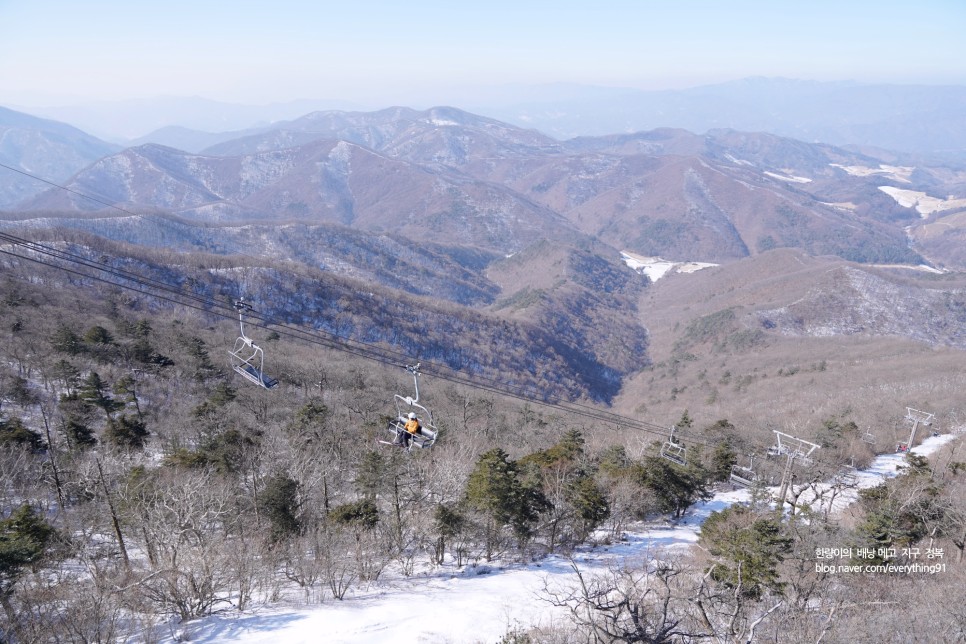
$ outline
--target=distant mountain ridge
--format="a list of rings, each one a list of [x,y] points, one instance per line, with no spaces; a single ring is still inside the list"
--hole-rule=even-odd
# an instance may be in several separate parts
[[[774,134],[810,142],[891,150],[959,162],[966,160],[966,86],[863,83],[848,81],[823,82],[782,78],[757,77],[675,90],[653,90],[575,85],[510,85],[480,90],[457,101],[469,111],[521,127],[535,129],[559,140],[667,128],[685,129],[699,134],[722,128]],[[261,105],[239,105],[193,97],[161,97],[148,100],[109,102],[69,107],[24,109],[29,112],[67,122],[111,141],[127,140],[129,145],[152,142],[197,152],[210,144],[211,133],[239,132],[293,119],[318,110],[375,111],[382,105],[353,105],[337,100],[308,100]],[[201,132],[193,142],[184,129]],[[166,128],[183,128],[176,134]]]
[[[841,146],[867,146],[950,159],[966,160],[966,86],[895,85],[848,82],[824,82],[759,77],[679,90],[609,92],[604,96],[587,93],[585,98],[542,102],[538,99],[486,111],[489,115],[515,124],[533,127],[560,139],[672,127],[700,133],[722,128],[754,132],[765,132],[809,142],[819,142]]]
[[[0,107],[0,163],[7,165],[50,181],[60,181],[68,178],[91,163],[121,149],[117,146],[98,139],[69,125]],[[48,184],[4,169],[0,179],[0,208],[23,201],[48,188]]]
[[[766,134],[716,130],[700,135],[673,129],[561,141],[448,106],[419,111],[397,107],[372,113],[318,112],[219,143],[197,154],[147,143],[100,159],[69,180],[70,193],[56,188],[16,206],[21,211],[94,212],[103,206],[78,196],[85,193],[130,208],[160,209],[192,221],[237,224],[243,222],[336,223],[371,232],[387,232],[442,244],[475,246],[497,252],[515,252],[543,239],[569,242],[583,237],[596,238],[619,249],[679,261],[728,261],[778,247],[797,247],[813,254],[831,254],[866,262],[922,262],[908,246],[907,229],[922,222],[921,214],[881,190],[883,186],[947,195],[964,190],[966,175],[947,168],[911,167],[900,174],[874,171],[884,160],[827,145],[811,144]],[[944,263],[957,258],[942,252],[932,259]],[[934,215],[951,220],[961,208]]]

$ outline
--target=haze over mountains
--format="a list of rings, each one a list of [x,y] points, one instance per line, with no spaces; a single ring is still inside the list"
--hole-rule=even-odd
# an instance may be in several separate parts
[[[753,80],[638,101],[639,113],[680,123],[672,104],[695,123],[757,122],[752,104],[771,114],[774,130],[784,118],[808,132],[864,144],[846,148],[758,131],[713,128],[701,133],[668,127],[563,139],[449,106],[420,110],[398,107],[371,112],[322,111],[235,132],[158,131],[156,141],[119,149],[68,127],[10,111],[0,114],[3,164],[63,185],[56,188],[9,170],[0,174],[0,201],[10,230],[50,237],[55,226],[128,244],[109,252],[194,253],[192,280],[207,271],[217,282],[227,266],[245,266],[248,294],[271,302],[264,308],[284,317],[358,338],[368,337],[478,373],[554,371],[549,388],[608,401],[655,355],[678,359],[696,310],[672,319],[648,309],[642,294],[665,291],[665,280],[653,285],[620,260],[622,250],[637,256],[735,266],[672,278],[718,291],[726,274],[730,301],[716,300],[728,321],[716,341],[691,355],[713,357],[714,351],[784,351],[789,337],[900,337],[935,347],[963,347],[962,286],[953,272],[966,269],[966,167],[949,161],[964,149],[949,115],[963,114],[959,88],[908,88],[874,110],[861,110],[852,103],[875,103],[875,87]],[[316,304],[283,302],[293,280],[300,284],[329,282],[329,297],[352,303],[352,293],[368,293],[379,306],[342,305],[350,325],[321,317]],[[790,270],[789,251],[824,267],[796,276],[793,286],[767,301],[740,301],[740,291]],[[386,312],[415,305],[410,298],[419,297],[430,327],[399,327]],[[925,324],[873,312],[884,302],[902,302],[903,312],[923,305],[936,320]],[[860,265],[927,265],[933,273],[905,277]],[[848,103],[819,129],[816,95],[829,104]],[[916,138],[901,151],[872,148],[907,136]],[[874,124],[891,110],[889,127]],[[948,130],[940,142],[932,128]],[[485,349],[493,333],[502,340]],[[797,110],[812,106],[808,119]],[[663,318],[678,331],[661,328]]]
[[[63,181],[96,160],[120,149],[117,145],[109,144],[74,127],[55,121],[39,118],[0,106],[0,162],[31,173],[53,182]],[[42,183],[22,175],[5,174],[0,181],[0,208],[16,203],[35,194],[44,187]]]
[[[758,77],[680,90],[648,91],[613,91],[604,93],[575,95],[569,100],[541,101],[537,98],[512,108],[489,110],[488,114],[518,124],[529,124],[551,135],[562,138],[654,129],[658,127],[677,127],[700,133],[717,128],[770,133],[811,142],[821,142],[843,146],[865,146],[962,159],[966,133],[962,115],[966,105],[966,88],[957,86],[897,85],[807,81]]]
[[[962,159],[966,133],[962,115],[966,102],[966,88],[955,86],[873,84],[850,82],[823,82],[757,77],[686,89],[650,91],[561,84],[538,86],[511,85],[468,93],[457,106],[522,127],[533,128],[559,139],[643,131],[666,127],[686,129],[699,134],[718,128],[771,133],[810,142],[862,146]],[[8,107],[69,123],[102,138],[126,145],[154,142],[196,152],[213,144],[211,136],[263,127],[316,111],[377,111],[384,105],[364,105],[335,100],[308,100],[260,105],[236,105],[199,98],[166,98],[50,108]]]

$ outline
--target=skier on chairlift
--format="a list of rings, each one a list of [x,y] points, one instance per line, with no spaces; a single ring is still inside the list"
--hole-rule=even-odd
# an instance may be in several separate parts
[[[408,449],[414,436],[421,433],[422,425],[414,412],[409,412],[403,431],[398,432],[395,442],[395,444]]]

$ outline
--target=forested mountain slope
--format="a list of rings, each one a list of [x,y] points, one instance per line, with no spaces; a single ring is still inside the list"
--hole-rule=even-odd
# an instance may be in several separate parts
[[[630,521],[681,516],[748,462],[760,484],[778,482],[790,471],[782,519],[763,505],[721,513],[703,537],[706,560],[680,563],[674,574],[695,586],[663,615],[682,619],[698,598],[777,632],[817,632],[808,606],[832,610],[847,586],[814,570],[816,545],[877,543],[879,524],[904,525],[888,543],[899,548],[929,537],[958,552],[959,466],[910,460],[911,478],[869,494],[850,525],[813,514],[805,494],[827,480],[840,492],[848,487],[847,465],[861,466],[908,437],[907,407],[935,413],[932,432],[958,425],[966,407],[962,369],[963,283],[959,274],[872,267],[838,258],[919,262],[901,227],[955,218],[954,200],[925,217],[880,188],[883,181],[935,190],[939,174],[857,165],[874,160],[762,136],[718,132],[703,138],[671,131],[559,145],[483,122],[462,129],[462,115],[437,112],[360,137],[381,150],[331,138],[233,156],[194,155],[151,145],[107,157],[72,179],[80,194],[56,190],[5,218],[0,297],[0,442],[3,530],[30,540],[0,567],[6,631],[23,640],[107,632],[106,640],[260,603],[344,599],[387,576],[411,576],[419,565],[434,571],[569,552],[595,536],[618,540]],[[431,410],[440,437],[431,451],[410,453],[389,445],[388,420],[416,384],[402,367],[421,361],[420,402]],[[264,371],[280,382],[272,391],[257,387],[230,369],[227,354],[241,331],[232,303],[241,298],[253,306],[245,332],[265,353]],[[650,281],[619,261],[624,249],[686,259],[717,259],[722,265]],[[818,446],[808,466],[773,457],[777,430]],[[888,500],[929,480],[935,493],[916,494],[915,513],[895,515]],[[105,191],[113,208],[80,197]],[[735,635],[734,622],[712,628]]]
[[[962,471],[951,452],[932,462],[910,458],[908,476],[862,494],[855,516],[846,522],[815,510],[806,499],[827,480],[838,495],[850,488],[840,474],[852,456],[859,465],[873,449],[861,439],[870,406],[888,399],[930,404],[941,400],[933,428],[944,432],[960,418],[962,384],[926,379],[886,391],[869,385],[824,390],[825,406],[777,408],[784,417],[726,418],[713,403],[685,408],[692,373],[671,363],[709,368],[697,381],[713,382],[712,367],[730,365],[718,396],[755,403],[762,387],[778,380],[810,405],[821,399],[800,394],[833,374],[843,382],[858,372],[842,343],[827,345],[839,355],[824,366],[771,373],[769,348],[785,341],[771,328],[748,336],[742,306],[781,302],[803,276],[777,267],[799,264],[806,276],[827,269],[827,262],[786,253],[755,267],[768,275],[741,296],[722,286],[754,274],[741,264],[661,279],[648,294],[653,305],[670,296],[662,284],[688,292],[690,304],[671,300],[651,310],[692,322],[660,328],[660,350],[675,354],[649,373],[655,381],[679,378],[673,417],[650,407],[618,418],[592,401],[576,406],[519,397],[530,367],[536,385],[566,389],[566,360],[520,367],[512,354],[492,360],[508,369],[496,379],[454,381],[432,361],[420,380],[420,402],[432,410],[441,437],[431,452],[409,452],[383,444],[395,394],[412,395],[414,380],[398,365],[362,357],[352,349],[363,345],[252,318],[246,330],[266,351],[266,368],[282,382],[272,391],[256,387],[227,367],[227,350],[239,331],[230,302],[239,283],[263,294],[274,314],[295,316],[351,296],[350,281],[272,264],[233,266],[230,257],[154,255],[105,242],[77,237],[59,248],[78,260],[54,268],[29,259],[61,264],[35,247],[4,245],[0,299],[0,447],[3,558],[0,564],[4,637],[24,641],[78,638],[114,641],[189,630],[192,620],[218,612],[226,619],[257,607],[352,600],[363,588],[387,592],[401,576],[419,585],[440,572],[458,580],[461,569],[502,573],[489,567],[568,553],[590,539],[619,540],[632,521],[683,515],[752,454],[771,446],[770,423],[820,444],[819,453],[790,485],[781,516],[761,501],[709,516],[696,557],[665,559],[655,579],[673,580],[679,592],[654,602],[639,584],[600,585],[602,592],[624,592],[648,615],[639,628],[647,633],[666,618],[694,632],[743,633],[753,619],[759,632],[840,633],[855,628],[851,615],[829,618],[832,608],[879,579],[839,578],[816,570],[816,547],[943,547],[950,561],[961,554]],[[553,277],[547,284],[534,274],[524,288],[546,292],[517,300],[514,314],[493,326],[439,306],[422,314],[449,321],[499,354],[517,338],[533,347],[552,331],[528,324],[549,314],[545,297],[584,286],[618,295],[635,293],[630,279],[616,280],[591,252],[554,250],[493,267],[492,279],[517,284],[539,266]],[[350,335],[387,307],[426,300],[400,297],[387,304],[375,289],[362,306],[341,302],[349,315],[330,319]],[[929,597],[961,591],[957,569],[948,577],[925,577]],[[660,457],[672,421],[687,458],[683,464]],[[743,620],[699,621],[692,610],[710,604]],[[785,459],[756,459],[761,477],[781,477]],[[92,278],[98,274],[115,283],[121,269],[138,273],[137,291]],[[580,620],[554,636],[566,639],[593,627]],[[646,392],[624,392],[648,405],[663,383]],[[732,316],[713,313],[726,297],[737,307]],[[579,614],[606,622],[621,615],[593,610]],[[957,614],[932,621],[952,633]],[[914,346],[882,338],[893,351]],[[408,342],[426,341],[400,326]],[[743,373],[753,355],[760,371]],[[880,449],[890,441],[876,426]]]
[[[652,364],[629,380],[615,405],[624,412],[662,418],[684,407],[702,421],[725,417],[762,439],[783,426],[807,433],[817,431],[829,419],[851,418],[879,437],[874,447],[856,441],[850,446],[854,457],[907,440],[909,427],[904,419],[907,406],[956,417],[965,404],[962,334],[966,324],[962,304],[966,289],[962,275],[864,266],[829,257],[815,258],[793,250],[779,250],[687,275],[672,273],[650,286],[640,305],[640,314],[650,332]]]
[[[0,162],[15,170],[4,169],[0,179],[0,209],[6,208],[30,198],[48,188],[48,184],[15,171],[17,170],[37,175],[48,181],[63,181],[98,159],[118,151],[119,147],[100,140],[78,129],[56,121],[38,118],[0,106]]]
[[[200,253],[187,255],[158,250],[150,251],[82,235],[72,237],[70,242],[53,241],[54,247],[85,262],[95,262],[106,271],[121,271],[202,300],[203,309],[215,302],[224,304],[243,298],[257,307],[265,322],[316,329],[343,341],[358,341],[390,349],[401,361],[432,361],[453,370],[513,383],[538,396],[607,400],[618,393],[624,376],[647,363],[647,334],[643,327],[633,322],[637,296],[647,281],[620,264],[606,264],[580,272],[581,281],[597,274],[600,283],[591,288],[571,279],[560,295],[549,298],[555,312],[552,326],[544,319],[513,319],[499,313],[467,308],[431,297],[409,295],[351,277],[295,263],[259,260],[249,256],[223,256]],[[603,335],[595,327],[613,302],[600,300],[595,289],[601,285],[627,292],[621,299],[624,309]],[[590,311],[569,311],[569,302],[583,298]],[[476,289],[488,297],[498,286],[483,280]],[[101,271],[94,270],[92,279],[78,282],[96,288]],[[38,270],[36,265],[21,261],[14,264],[22,271]],[[46,231],[45,237],[64,240],[63,231]],[[48,279],[62,285],[64,278],[53,271]],[[441,258],[456,266],[456,261],[441,254]],[[55,263],[71,268],[71,261]],[[448,284],[460,283],[451,276]]]

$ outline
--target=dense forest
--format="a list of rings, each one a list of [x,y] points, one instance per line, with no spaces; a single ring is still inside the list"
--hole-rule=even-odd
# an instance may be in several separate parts
[[[256,324],[247,329],[266,353],[265,369],[281,380],[271,391],[254,386],[230,370],[227,353],[240,330],[235,319],[26,261],[5,258],[0,288],[0,581],[4,642],[154,641],[164,624],[273,602],[337,602],[389,575],[411,575],[417,563],[461,567],[493,560],[525,562],[584,544],[617,541],[634,521],[663,516],[673,520],[729,482],[749,449],[743,430],[725,419],[699,427],[683,408],[676,422],[688,458],[661,458],[668,437],[574,413],[573,408],[429,376],[420,379],[421,399],[433,412],[440,438],[433,449],[408,451],[383,444],[395,394],[412,395],[413,379],[406,370],[353,353],[344,346],[315,343]],[[547,599],[572,609],[573,623],[553,631],[514,629],[504,642],[881,641],[929,633],[935,642],[966,639],[966,587],[962,566],[966,535],[966,466],[956,442],[931,460],[910,455],[904,475],[861,493],[853,512],[837,515],[805,500],[831,479],[825,498],[855,486],[837,465],[863,443],[858,425],[849,418],[827,418],[815,432],[826,456],[806,473],[780,457],[756,466],[753,502],[716,513],[705,525],[696,551],[630,564]],[[848,549],[855,563],[942,563],[942,573],[838,575],[821,569],[822,553]],[[778,512],[764,487],[781,480],[789,484]]]

